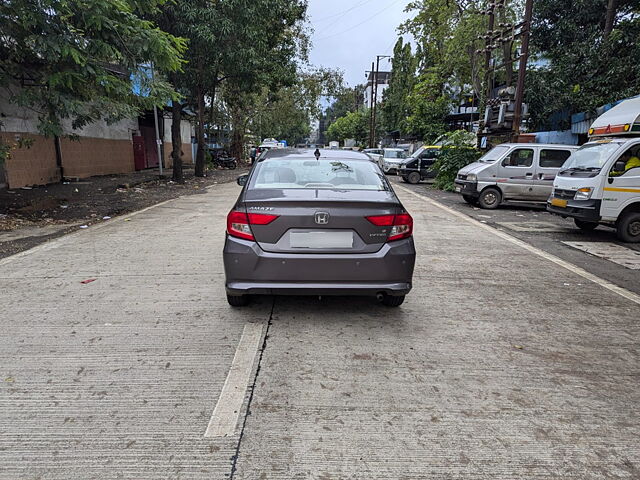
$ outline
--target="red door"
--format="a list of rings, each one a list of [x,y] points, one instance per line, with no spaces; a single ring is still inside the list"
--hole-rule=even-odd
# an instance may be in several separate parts
[[[158,160],[157,147],[155,135],[155,131],[154,127],[145,126],[141,126],[140,128],[144,141],[145,153],[146,165],[145,163],[146,168],[149,168],[158,166]]]
[[[146,166],[146,161],[145,146],[144,137],[135,135],[133,137],[134,161],[134,166],[136,171],[143,170]]]

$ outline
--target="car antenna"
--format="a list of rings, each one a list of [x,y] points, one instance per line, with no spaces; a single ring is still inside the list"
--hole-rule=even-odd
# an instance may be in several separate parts
[[[315,158],[316,156],[316,160],[320,160],[319,159],[321,155],[321,153],[319,149],[317,147],[314,153]]]

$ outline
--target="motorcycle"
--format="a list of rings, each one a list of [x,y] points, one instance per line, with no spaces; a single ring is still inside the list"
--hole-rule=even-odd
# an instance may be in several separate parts
[[[217,157],[212,160],[212,164],[214,168],[227,168],[233,170],[237,168],[237,161],[235,157]]]

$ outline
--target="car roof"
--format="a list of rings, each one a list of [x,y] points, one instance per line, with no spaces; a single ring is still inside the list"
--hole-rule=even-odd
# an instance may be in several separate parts
[[[287,148],[283,148],[279,149],[273,149],[268,151],[262,161],[275,158],[300,159],[315,159],[315,149]],[[370,158],[366,154],[349,150],[331,149],[319,149],[321,154],[320,159],[326,159],[349,160],[357,160],[370,161]]]
[[[494,146],[504,146],[511,147],[515,146],[522,147],[539,147],[550,148],[548,147],[555,148],[566,148],[577,149],[580,147],[577,145],[559,144],[537,143],[529,143],[526,142],[522,143],[503,143]]]

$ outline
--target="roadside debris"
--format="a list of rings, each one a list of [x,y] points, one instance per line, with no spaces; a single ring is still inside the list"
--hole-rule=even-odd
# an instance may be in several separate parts
[[[97,278],[89,278],[91,279],[87,279],[80,282],[82,284],[88,284],[93,282],[97,280]]]
[[[109,216],[105,216],[101,219],[106,220],[108,220],[112,218]]]
[[[84,229],[88,228],[88,225],[82,225],[78,228]]]

